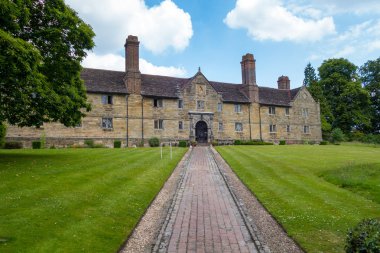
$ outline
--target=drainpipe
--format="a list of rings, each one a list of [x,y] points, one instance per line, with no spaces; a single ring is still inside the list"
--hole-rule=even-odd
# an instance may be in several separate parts
[[[130,146],[129,145],[129,116],[128,101],[128,95],[125,96],[126,100],[126,109],[127,107],[126,112],[126,147]]]
[[[143,108],[144,98],[142,95],[142,104],[141,108],[142,116],[142,143],[144,140],[144,112]]]
[[[251,102],[248,107],[249,111],[249,126],[250,140],[252,140],[251,124]]]
[[[259,105],[259,122],[260,136],[260,140],[263,141],[262,137],[262,133],[261,118],[261,105]]]

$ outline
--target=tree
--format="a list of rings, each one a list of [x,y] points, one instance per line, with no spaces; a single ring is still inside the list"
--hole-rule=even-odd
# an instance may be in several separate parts
[[[340,128],[345,134],[355,129],[360,130],[364,130],[370,126],[370,101],[368,92],[361,87],[361,83],[357,74],[357,67],[346,59],[341,58],[339,59],[333,59],[325,60],[318,69],[320,78],[319,82],[322,88],[324,96],[330,108],[333,117],[329,123],[331,124],[333,128]]]
[[[90,26],[86,24],[78,17],[76,12],[66,5],[63,0],[16,0],[12,1],[0,0],[0,122],[7,121],[11,124],[21,126],[40,126],[45,122],[58,121],[67,126],[75,126],[84,115],[84,111],[90,111],[90,105],[87,101],[85,89],[80,76],[81,67],[80,63],[86,55],[86,50],[90,50],[94,45],[93,39],[95,35]]]
[[[331,125],[332,124],[328,123],[333,121],[333,116],[331,112],[331,110],[324,96],[322,87],[318,81],[317,76],[315,72],[315,69],[310,65],[312,64],[308,63],[304,71],[305,76],[304,80],[304,84],[307,88],[311,95],[313,96],[314,100],[320,103],[321,125],[323,138],[328,139],[330,131],[331,131]]]
[[[371,132],[376,133],[380,133],[380,58],[372,61],[367,61],[360,69],[360,76],[365,88],[369,92],[371,99],[371,103],[372,125]]]
[[[305,78],[304,79],[303,85],[307,87],[308,87],[313,83],[317,82],[317,76],[315,72],[315,70],[312,66],[310,62],[309,62],[305,68],[304,73]]]

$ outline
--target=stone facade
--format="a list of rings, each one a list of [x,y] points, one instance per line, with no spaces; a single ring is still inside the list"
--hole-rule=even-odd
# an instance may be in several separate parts
[[[290,90],[290,81],[288,77],[281,76],[278,81],[278,89],[259,87],[256,83],[255,60],[252,54],[244,55],[241,62],[242,72],[242,84],[231,84],[208,81],[206,77],[199,71],[191,78],[176,78],[141,74],[138,65],[138,42],[137,37],[129,36],[126,42],[126,71],[122,72],[90,69],[84,69],[82,74],[88,93],[88,99],[92,105],[92,109],[77,128],[68,128],[58,123],[48,123],[40,128],[20,128],[9,125],[6,139],[22,141],[26,147],[31,146],[31,141],[46,138],[47,145],[66,146],[76,144],[83,144],[86,139],[90,139],[108,146],[112,146],[114,140],[121,140],[124,146],[139,145],[152,137],[157,137],[163,141],[194,140],[208,143],[214,141],[229,143],[236,139],[247,140],[260,140],[276,142],[286,139],[288,143],[298,143],[306,141],[321,142],[321,129],[319,104],[315,102],[305,87]]]

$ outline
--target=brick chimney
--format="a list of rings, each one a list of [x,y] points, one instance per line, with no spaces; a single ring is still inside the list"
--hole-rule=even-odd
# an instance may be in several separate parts
[[[278,89],[285,90],[290,90],[290,81],[288,77],[289,76],[283,76],[283,75],[279,77],[277,82],[278,84]]]
[[[248,54],[242,56],[241,66],[242,74],[242,79],[243,89],[244,93],[249,97],[250,102],[259,102],[258,85],[257,87],[256,81],[256,77],[255,60],[253,54],[246,53]]]
[[[125,61],[126,75],[124,79],[127,89],[127,91],[131,94],[140,94],[141,90],[141,74],[139,70],[139,44],[138,37],[136,36],[129,35],[124,46],[125,46]]]

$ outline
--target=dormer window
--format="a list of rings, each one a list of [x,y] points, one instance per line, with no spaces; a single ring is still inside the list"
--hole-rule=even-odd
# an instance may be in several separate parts
[[[153,102],[153,107],[160,108],[164,107],[163,106],[163,100],[161,99],[154,99]]]
[[[106,105],[107,104],[112,104],[113,100],[113,99],[112,95],[102,95],[101,100],[102,98],[102,104]]]

